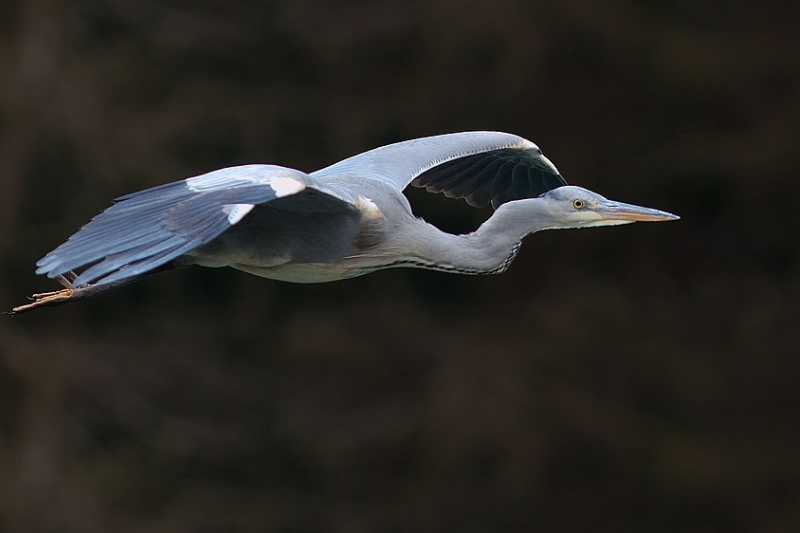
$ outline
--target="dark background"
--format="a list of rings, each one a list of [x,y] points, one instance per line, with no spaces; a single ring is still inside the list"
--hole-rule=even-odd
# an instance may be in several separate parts
[[[793,532],[800,528],[800,435],[797,172],[800,161],[800,4],[675,1],[378,1],[170,2],[114,0],[4,0],[0,6],[0,308],[23,304],[25,295],[59,287],[34,273],[34,263],[120,194],[234,164],[275,163],[310,171],[380,144],[445,132],[485,128],[513,132],[537,142],[570,182],[619,200],[681,214],[681,222],[533,235],[510,270],[502,276],[468,277],[399,269],[326,285],[289,285],[227,270],[194,269],[161,275],[86,302],[0,320],[0,532],[243,532],[752,531]],[[419,192],[412,197],[417,213],[451,231],[470,231],[489,215],[463,203]]]

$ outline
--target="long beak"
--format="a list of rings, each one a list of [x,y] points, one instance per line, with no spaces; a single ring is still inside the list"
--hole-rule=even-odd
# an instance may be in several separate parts
[[[637,222],[649,222],[679,220],[679,216],[664,211],[613,201],[607,200],[598,203],[595,207],[594,211],[600,216],[602,220],[619,221],[618,223]]]

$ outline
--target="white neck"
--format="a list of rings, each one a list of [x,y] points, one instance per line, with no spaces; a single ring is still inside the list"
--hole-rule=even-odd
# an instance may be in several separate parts
[[[405,229],[399,243],[394,239],[397,250],[403,250],[402,256],[383,267],[397,266],[416,267],[465,274],[492,274],[504,272],[516,256],[523,238],[530,233],[556,226],[548,225],[549,218],[536,199],[528,199],[520,201],[509,202],[500,206],[490,218],[473,233],[462,235],[454,235],[444,232],[421,220]]]

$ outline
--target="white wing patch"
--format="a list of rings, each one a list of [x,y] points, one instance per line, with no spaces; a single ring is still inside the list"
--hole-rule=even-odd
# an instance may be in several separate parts
[[[267,182],[271,188],[275,191],[276,196],[279,198],[295,194],[305,189],[305,185],[300,181],[293,178],[283,177],[276,177],[268,180]]]
[[[371,220],[376,220],[383,215],[380,210],[372,200],[363,196],[359,196],[354,204],[354,207],[359,210],[364,218]]]
[[[223,206],[223,212],[227,215],[228,221],[231,225],[234,225],[241,221],[255,206],[252,204],[230,204]]]

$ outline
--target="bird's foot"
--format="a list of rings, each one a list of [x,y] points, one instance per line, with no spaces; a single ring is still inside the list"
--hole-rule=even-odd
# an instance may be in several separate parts
[[[59,305],[67,302],[73,297],[74,289],[68,288],[62,290],[35,294],[30,297],[31,303],[15,307],[8,314],[17,314],[22,313],[41,307]]]
[[[7,314],[18,314],[42,307],[59,305],[67,302],[74,298],[76,290],[71,283],[78,277],[71,271],[55,278],[65,288],[61,290],[34,294],[29,297],[31,303],[15,307]]]
[[[6,314],[15,314],[27,312],[42,307],[53,306],[70,303],[89,298],[114,288],[128,284],[133,281],[147,277],[155,273],[175,268],[175,263],[171,262],[148,272],[128,278],[107,283],[103,282],[85,283],[77,286],[73,283],[78,277],[72,270],[54,278],[65,288],[61,290],[36,294],[30,297],[31,303],[14,308]]]

